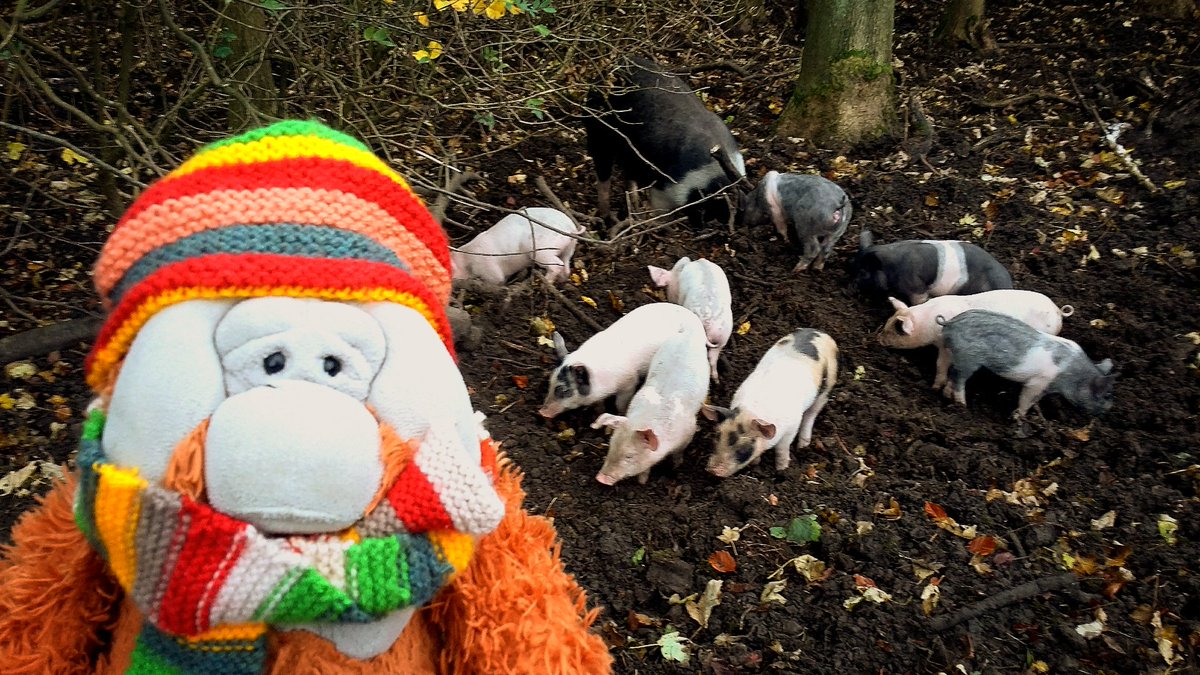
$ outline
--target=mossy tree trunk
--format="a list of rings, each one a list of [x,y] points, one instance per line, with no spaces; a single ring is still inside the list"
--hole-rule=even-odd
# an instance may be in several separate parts
[[[279,95],[271,69],[271,63],[267,49],[270,39],[265,8],[244,0],[234,0],[226,5],[222,11],[222,25],[229,38],[222,41],[230,51],[226,58],[229,69],[228,81],[231,85],[239,88],[249,103],[260,113],[270,116],[277,115]],[[228,123],[230,130],[235,132],[243,129],[255,120],[255,115],[236,100],[231,102]]]
[[[779,135],[805,137],[821,145],[852,145],[893,133],[896,121],[891,62],[893,32],[894,0],[807,0],[808,22],[800,75],[792,95],[778,123],[776,131]]]
[[[979,51],[989,51],[995,48],[995,41],[990,32],[985,14],[985,0],[948,0],[939,28],[934,37],[943,43],[952,45],[965,44]]]

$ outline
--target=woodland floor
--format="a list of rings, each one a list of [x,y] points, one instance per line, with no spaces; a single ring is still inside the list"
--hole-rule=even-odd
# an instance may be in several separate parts
[[[1200,307],[1194,254],[1200,243],[1200,26],[1126,17],[1080,3],[1049,15],[1027,3],[990,2],[1000,52],[983,56],[930,44],[924,36],[936,7],[896,12],[899,91],[918,94],[937,132],[928,168],[901,155],[894,141],[839,154],[770,135],[771,107],[789,92],[790,80],[709,73],[693,79],[738,134],[752,176],[770,169],[821,172],[846,188],[856,207],[850,230],[825,271],[792,276],[797,254],[768,231],[662,229],[614,247],[579,246],[576,278],[562,292],[603,325],[636,306],[653,301],[645,265],[669,266],[681,255],[712,258],[730,273],[736,323],[750,325],[728,345],[712,400],[724,404],[767,347],[796,327],[813,326],[832,334],[842,350],[842,371],[831,402],[816,424],[813,446],[795,454],[791,469],[777,476],[769,461],[722,481],[702,471],[713,437],[704,422],[680,469],[658,466],[645,487],[631,480],[608,488],[593,479],[607,449],[604,433],[587,427],[597,411],[573,411],[549,423],[536,415],[555,359],[530,328],[533,317],[550,317],[573,349],[592,332],[540,288],[517,285],[508,298],[467,295],[484,337],[460,359],[476,405],[488,413],[490,429],[525,472],[529,509],[555,518],[565,563],[604,611],[596,627],[612,647],[619,673],[733,672],[882,673],[985,672],[1198,672],[1200,643],[1200,422]],[[1096,422],[1052,396],[1022,429],[1011,420],[1018,386],[984,374],[971,381],[965,410],[932,391],[933,353],[881,349],[876,336],[890,309],[847,290],[847,263],[865,226],[881,239],[962,238],[978,241],[1012,271],[1016,285],[1075,306],[1062,331],[1096,359],[1111,357],[1120,371],[1114,409]],[[33,361],[39,375],[2,381],[20,405],[0,412],[0,477],[37,459],[67,462],[88,395],[81,383],[82,346]],[[542,205],[532,178],[541,174],[573,208],[590,211],[595,201],[582,135],[553,132],[494,155],[476,198],[516,206]],[[11,294],[94,308],[87,272],[105,224],[73,226],[71,236],[44,230],[0,256],[0,275]],[[1161,192],[1150,194],[1108,150],[1080,96],[1108,122],[1118,118],[1133,125],[1121,138]],[[669,598],[703,592],[711,579],[723,580],[720,599],[704,628]],[[822,526],[819,541],[802,545],[773,537],[769,530],[809,514]],[[40,486],[35,479],[0,500],[0,525],[5,533]],[[688,640],[689,664],[671,663],[654,643],[672,629]],[[829,573],[810,583],[788,562],[807,553],[825,564]],[[948,627],[936,624],[990,598],[1013,600]],[[973,543],[935,524],[936,509],[979,535]],[[891,600],[846,607],[870,581]],[[784,566],[779,601],[763,600],[769,577]],[[719,573],[708,560],[718,550],[731,554],[737,570]],[[1038,579],[1047,585],[1012,599],[1002,593]],[[772,73],[771,54],[762,54],[750,73]],[[733,545],[718,539],[727,527],[742,530]],[[9,333],[32,325],[7,313]],[[931,580],[937,580],[937,605],[928,607]],[[984,104],[1030,94],[1004,107]],[[67,309],[41,305],[47,317]],[[94,234],[81,247],[80,226]]]

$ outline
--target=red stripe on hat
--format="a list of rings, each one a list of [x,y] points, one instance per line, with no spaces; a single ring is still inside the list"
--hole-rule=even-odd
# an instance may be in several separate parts
[[[185,196],[203,194],[218,190],[252,190],[260,188],[302,188],[339,190],[377,204],[424,242],[444,269],[450,270],[448,243],[444,232],[417,196],[378,171],[367,169],[344,160],[304,157],[270,162],[212,167],[181,176],[155,182],[133,203],[118,222],[117,230],[152,206]],[[98,265],[106,264],[106,257],[102,251]]]
[[[454,528],[453,522],[441,503],[440,497],[425,475],[417,466],[417,462],[411,461],[388,492],[387,499],[410,534],[418,534],[436,530],[449,530]]]
[[[212,600],[225,581],[245,547],[244,537],[240,536],[249,526],[184,497],[177,526],[187,528],[182,549],[179,553],[160,607],[157,627],[171,634],[189,636],[210,630],[209,610]]]
[[[85,362],[90,381],[94,358],[130,319],[138,320],[139,309],[159,296],[176,289],[181,293],[167,305],[195,299],[227,297],[242,298],[262,296],[264,289],[277,289],[276,296],[315,297],[336,301],[371,301],[367,296],[371,291],[384,290],[408,293],[420,299],[433,317],[433,325],[450,354],[454,356],[453,339],[444,309],[429,288],[403,270],[386,263],[357,260],[314,258],[298,259],[294,257],[255,253],[251,254],[216,254],[188,260],[163,267],[130,289],[105,322]]]

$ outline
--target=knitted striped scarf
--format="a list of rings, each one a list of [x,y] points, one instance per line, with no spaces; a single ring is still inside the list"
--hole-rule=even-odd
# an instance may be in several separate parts
[[[273,537],[201,503],[141,479],[137,471],[108,464],[100,444],[105,415],[95,410],[86,422],[78,457],[81,479],[76,499],[76,523],[94,548],[104,557],[127,595],[147,619],[132,655],[130,673],[228,674],[235,675],[261,673],[266,659],[266,625],[320,622],[369,622],[390,612],[424,605],[469,563],[474,551],[473,537],[452,530],[436,493],[412,488],[428,483],[414,460],[406,464],[380,504],[349,530],[333,534]],[[494,477],[495,447],[487,440],[482,447],[485,472]],[[471,501],[469,495],[455,495],[460,504]]]

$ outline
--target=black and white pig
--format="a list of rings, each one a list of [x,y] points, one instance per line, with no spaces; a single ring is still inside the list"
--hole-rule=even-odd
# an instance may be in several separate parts
[[[553,338],[556,351],[562,360],[550,376],[548,392],[539,413],[545,418],[552,418],[565,411],[600,402],[615,394],[617,410],[623,412],[636,391],[640,379],[646,376],[651,360],[661,345],[686,326],[699,325],[699,319],[693,312],[679,305],[666,302],[656,302],[636,308],[581,344],[576,351],[568,353],[562,337],[555,331]]]
[[[814,269],[821,270],[832,249],[846,231],[852,214],[852,206],[846,193],[835,183],[821,176],[769,171],[754,189],[742,201],[739,215],[742,223],[749,227],[758,227],[770,223],[785,241],[795,240],[802,248],[801,258],[792,271],[797,272],[805,270],[811,265]]]
[[[1046,393],[1057,393],[1093,416],[1099,416],[1111,407],[1113,400],[1113,362],[1109,359],[1093,363],[1079,345],[1073,341],[1041,332],[1016,318],[989,310],[969,310],[943,323],[942,341],[950,356],[948,378],[942,394],[966,405],[965,382],[980,368],[985,368],[1006,379],[1024,383],[1014,416],[1020,418]]]
[[[714,451],[707,464],[707,471],[719,477],[728,477],[750,464],[758,461],[765,451],[775,447],[775,468],[781,472],[789,466],[793,440],[798,448],[808,447],[815,420],[825,406],[838,374],[838,349],[834,340],[822,331],[804,327],[780,339],[766,352],[752,372],[735,391],[729,408],[707,405],[701,409],[706,418],[718,422]]]
[[[1013,288],[1011,276],[1007,269],[982,248],[970,242],[933,240],[907,240],[884,244],[875,244],[872,232],[864,229],[860,236],[860,248],[853,264],[855,282],[861,291],[902,298],[910,305],[918,305],[933,297],[952,294],[967,295],[992,290]]]
[[[718,146],[740,176],[745,176],[745,164],[733,135],[718,116],[709,110],[681,79],[665,71],[662,66],[646,58],[632,57],[616,69],[617,84],[607,95],[596,88],[588,96],[588,106],[593,113],[585,121],[588,151],[594,161],[597,178],[598,216],[610,220],[611,177],[614,164],[622,169],[627,181],[648,189],[652,208],[669,212],[684,206],[690,222],[697,226],[709,219],[727,220],[729,213],[724,199],[715,198],[700,204],[696,202],[730,185],[731,181],[710,150]]]

